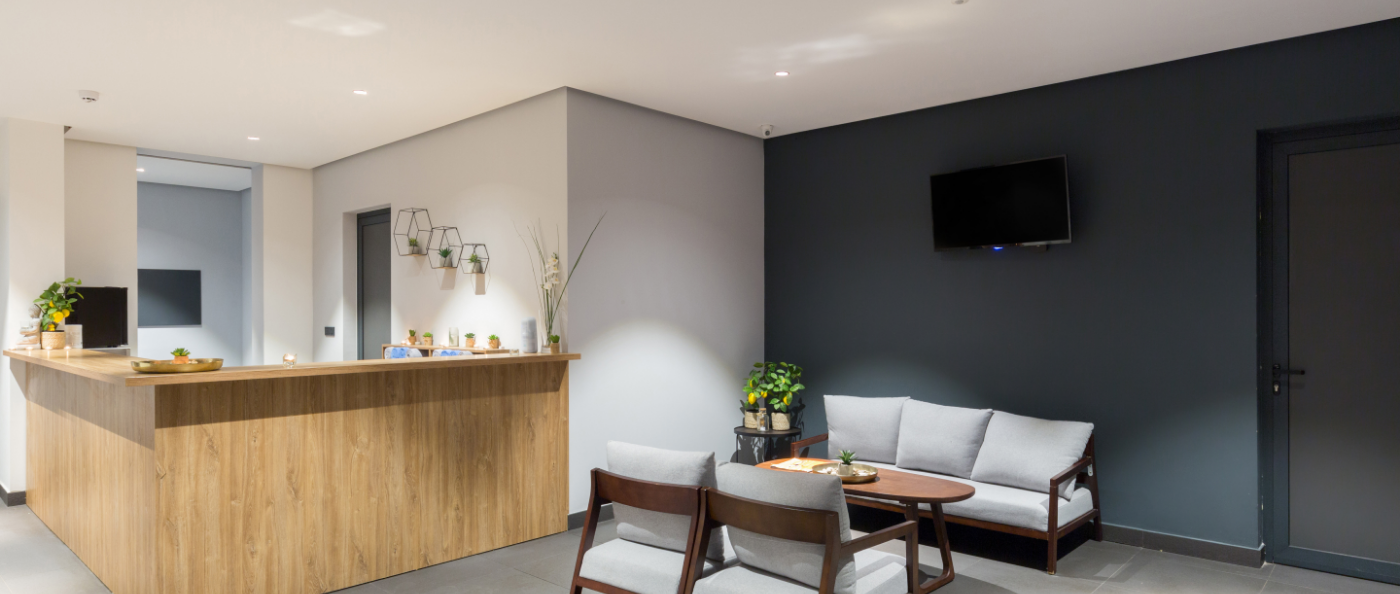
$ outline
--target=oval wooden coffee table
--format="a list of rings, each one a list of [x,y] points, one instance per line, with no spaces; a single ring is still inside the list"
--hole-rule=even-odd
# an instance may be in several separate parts
[[[848,484],[843,485],[847,500],[869,506],[871,499],[892,501],[898,504],[879,504],[874,507],[903,511],[907,520],[919,522],[919,504],[930,505],[937,541],[936,546],[940,549],[943,569],[939,576],[925,581],[919,587],[919,593],[925,594],[950,583],[955,577],[950,549],[941,504],[967,500],[975,494],[975,488],[967,484],[888,469],[880,468],[877,480],[868,483]],[[772,467],[789,459],[781,459],[760,463],[756,467],[787,472],[799,472]]]

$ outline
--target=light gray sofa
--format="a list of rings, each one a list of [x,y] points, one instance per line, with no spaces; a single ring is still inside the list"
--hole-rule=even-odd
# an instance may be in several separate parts
[[[855,452],[860,463],[963,483],[977,488],[973,499],[943,505],[945,521],[1040,539],[1048,542],[1047,572],[1055,574],[1058,539],[1092,521],[1095,540],[1102,540],[1102,525],[1094,463],[1093,424],[1077,422],[1041,420],[1000,411],[948,407],[907,398],[870,398],[826,395],[825,399],[828,433],[793,444],[792,456],[802,455],[807,448],[826,439],[830,456],[846,448]],[[893,502],[847,496],[848,503],[902,512]],[[932,510],[924,503],[922,514],[932,518]]]

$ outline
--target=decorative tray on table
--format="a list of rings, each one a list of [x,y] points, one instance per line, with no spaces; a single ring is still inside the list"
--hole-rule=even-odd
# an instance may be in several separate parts
[[[818,460],[794,458],[785,462],[773,465],[777,469],[839,476],[836,472],[838,462],[826,462]],[[878,468],[866,464],[852,463],[854,475],[840,477],[843,483],[851,484],[873,482],[878,478]]]
[[[176,364],[169,360],[161,361],[152,360],[144,361],[131,361],[132,370],[142,373],[187,373],[213,371],[221,368],[224,360],[220,358],[205,358],[203,359],[191,359],[189,363]]]

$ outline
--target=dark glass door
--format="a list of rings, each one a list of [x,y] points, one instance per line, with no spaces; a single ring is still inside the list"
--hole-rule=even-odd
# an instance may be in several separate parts
[[[386,209],[358,215],[358,267],[358,330],[357,335],[359,360],[382,358],[381,346],[390,342],[391,305],[390,276],[392,245],[390,211]]]

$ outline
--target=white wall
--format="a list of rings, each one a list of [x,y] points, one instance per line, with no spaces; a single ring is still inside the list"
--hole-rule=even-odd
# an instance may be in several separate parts
[[[589,492],[588,469],[606,466],[605,442],[616,440],[672,449],[715,452],[724,461],[735,451],[732,428],[742,422],[737,408],[746,371],[764,356],[764,181],[762,140],[572,89],[568,90],[569,261],[577,257],[589,230],[604,212],[608,214],[585,253],[569,291],[567,347],[584,355],[571,369],[570,451],[571,513],[585,509]]]
[[[240,206],[241,228],[240,232],[242,269],[241,290],[241,316],[244,324],[240,335],[243,348],[241,360],[249,365],[262,361],[261,327],[260,316],[260,299],[254,299],[253,292],[255,284],[253,276],[254,264],[253,253],[253,242],[254,236],[252,187],[240,192]]]
[[[0,330],[0,343],[8,347],[18,342],[19,328],[28,322],[28,306],[52,282],[65,278],[64,138],[62,125],[14,119],[0,119],[0,269],[0,298],[3,302]],[[25,490],[25,400],[11,371],[9,358],[0,356],[0,482],[8,492]]]
[[[309,170],[270,165],[261,165],[254,168],[254,183],[251,194],[253,279],[252,304],[254,339],[261,337],[261,364],[280,364],[284,354],[291,353],[309,361],[314,351],[313,324],[313,173]],[[250,359],[245,364],[256,365],[258,360]]]
[[[178,347],[188,348],[195,357],[223,358],[229,367],[242,365],[243,356],[243,281],[242,201],[241,192],[142,182],[138,187],[138,220],[139,269],[201,270],[201,326],[140,328],[137,356],[156,359],[169,358],[169,352]]]
[[[445,342],[449,325],[477,334],[482,342],[489,333],[499,334],[508,348],[520,347],[520,320],[538,315],[528,254],[516,231],[537,220],[567,243],[565,92],[560,89],[314,169],[315,220],[315,356],[317,361],[354,359],[356,334],[354,214],[389,206],[396,218],[398,209],[412,207],[428,208],[434,225],[458,227],[464,241],[487,243],[491,257],[487,295],[475,296],[469,277],[456,270],[431,270],[426,256],[392,257],[392,335],[400,340],[408,328],[432,332]],[[321,327],[336,326],[336,337],[324,337]]]
[[[65,276],[81,279],[85,286],[127,287],[128,291],[128,342],[134,352],[138,345],[137,318],[137,275],[138,261],[136,148],[66,139],[64,159],[65,200],[64,207]]]

